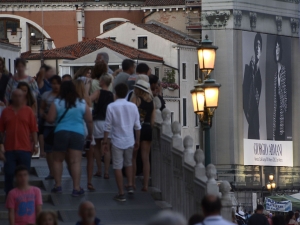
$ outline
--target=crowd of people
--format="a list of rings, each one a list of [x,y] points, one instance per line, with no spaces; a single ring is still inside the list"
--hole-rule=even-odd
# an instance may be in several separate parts
[[[81,165],[83,150],[87,159],[87,188],[90,192],[96,190],[92,182],[93,176],[109,179],[109,170],[112,163],[119,192],[113,199],[120,201],[126,201],[123,185],[123,169],[125,170],[127,181],[125,188],[129,194],[133,194],[136,189],[135,179],[137,172],[137,165],[143,164],[142,172],[144,178],[142,191],[147,192],[150,173],[150,149],[152,138],[152,128],[154,121],[155,110],[153,99],[158,96],[162,104],[161,111],[165,106],[161,93],[158,76],[151,75],[151,70],[147,64],[143,63],[136,65],[133,60],[125,59],[122,63],[122,69],[113,72],[108,66],[109,58],[107,53],[103,52],[97,55],[94,67],[82,67],[73,76],[66,74],[62,76],[56,75],[54,69],[46,64],[42,65],[35,78],[26,74],[26,61],[20,57],[15,60],[16,74],[10,74],[5,67],[5,61],[0,57],[0,157],[4,162],[5,189],[8,209],[20,210],[20,206],[15,205],[21,195],[35,196],[36,203],[26,201],[22,203],[23,210],[30,209],[31,215],[39,213],[41,203],[40,192],[34,188],[14,187],[14,178],[17,179],[18,175],[24,179],[24,173],[30,171],[32,155],[37,155],[40,149],[40,157],[46,157],[49,173],[45,180],[54,179],[55,183],[51,193],[63,193],[62,181],[63,164],[65,160],[73,185],[72,197],[76,197],[85,194],[84,188],[80,186],[81,174]],[[20,219],[15,210],[14,217],[10,214],[11,224],[19,223],[13,221]],[[94,175],[94,161],[96,161],[97,171]],[[102,158],[104,162],[104,167],[102,167]]]

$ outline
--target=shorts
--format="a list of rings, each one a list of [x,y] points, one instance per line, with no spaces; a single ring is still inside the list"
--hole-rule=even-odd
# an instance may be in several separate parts
[[[53,151],[65,152],[69,149],[77,150],[82,151],[84,150],[85,140],[85,139],[84,135],[75,132],[62,130],[57,132],[56,132],[54,136],[54,142]]]
[[[133,148],[133,146],[126,149],[120,149],[113,145],[112,146],[112,150],[111,148],[112,155],[113,169],[117,169],[120,170],[124,167],[122,166],[127,167],[132,166]]]
[[[146,123],[142,124],[141,130],[140,141],[152,141],[152,128],[150,124]]]
[[[94,123],[94,129],[93,134],[95,139],[102,139],[104,138],[104,134],[105,122],[104,120],[97,120],[93,121]],[[109,133],[108,138],[112,137],[111,136]]]
[[[51,131],[56,127],[52,126],[44,126],[43,131],[43,133],[42,133],[44,137],[45,139]],[[53,146],[48,144],[44,142],[44,152],[49,153],[51,153],[53,149]]]

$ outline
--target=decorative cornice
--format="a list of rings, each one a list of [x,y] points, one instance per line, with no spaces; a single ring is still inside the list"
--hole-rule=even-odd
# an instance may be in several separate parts
[[[300,0],[275,0],[278,1],[291,3],[299,4]]]
[[[257,14],[256,12],[250,12],[249,15],[250,21],[250,25],[251,29],[255,29],[256,28]]]
[[[233,10],[234,22],[234,26],[237,27],[241,27],[242,15],[242,11],[240,10]]]
[[[204,19],[209,23],[203,25],[204,27],[215,28],[220,28],[225,27],[230,16],[230,11],[228,10],[224,10],[226,11],[207,11],[203,13],[202,21]]]
[[[276,16],[275,19],[276,24],[277,28],[277,31],[278,33],[282,31],[282,17],[280,16]]]
[[[290,20],[292,33],[294,34],[298,34],[299,32],[299,19],[297,18],[291,18]]]

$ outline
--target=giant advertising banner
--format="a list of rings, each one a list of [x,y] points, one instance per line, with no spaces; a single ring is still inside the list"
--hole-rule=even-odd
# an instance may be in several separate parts
[[[292,85],[291,62],[291,39],[287,37],[245,31],[242,33],[243,43],[242,47],[243,57],[243,101],[244,123],[244,165],[273,166],[293,166],[293,152],[292,129]]]
[[[292,202],[290,201],[281,201],[277,202],[269,198],[265,198],[266,210],[268,211],[283,212],[287,212],[292,211]]]

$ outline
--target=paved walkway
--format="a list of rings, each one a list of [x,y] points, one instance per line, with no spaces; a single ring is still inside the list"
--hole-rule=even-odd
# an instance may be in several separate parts
[[[93,178],[93,183],[96,190],[95,192],[88,192],[82,197],[75,198],[71,196],[72,186],[72,181],[65,167],[64,169],[62,186],[63,190],[63,194],[51,194],[50,191],[54,184],[53,180],[49,181],[43,180],[48,174],[48,170],[45,159],[36,159],[32,161],[31,184],[41,188],[44,202],[43,209],[49,209],[57,211],[59,216],[59,225],[74,225],[78,219],[77,212],[78,205],[84,200],[90,200],[96,205],[97,215],[101,220],[103,225],[144,225],[149,219],[152,216],[160,210],[149,193],[145,193],[141,192],[141,182],[137,182],[137,190],[133,196],[127,196],[127,202],[115,202],[113,199],[117,192],[116,183],[111,169],[110,174],[110,180],[105,180],[102,178]],[[4,205],[4,194],[1,193],[0,198],[0,225],[8,225],[7,216],[7,212]],[[85,158],[82,163],[82,173],[81,186],[87,191],[86,162]],[[4,182],[3,183],[4,178],[2,174],[0,177],[0,189],[3,190]]]

